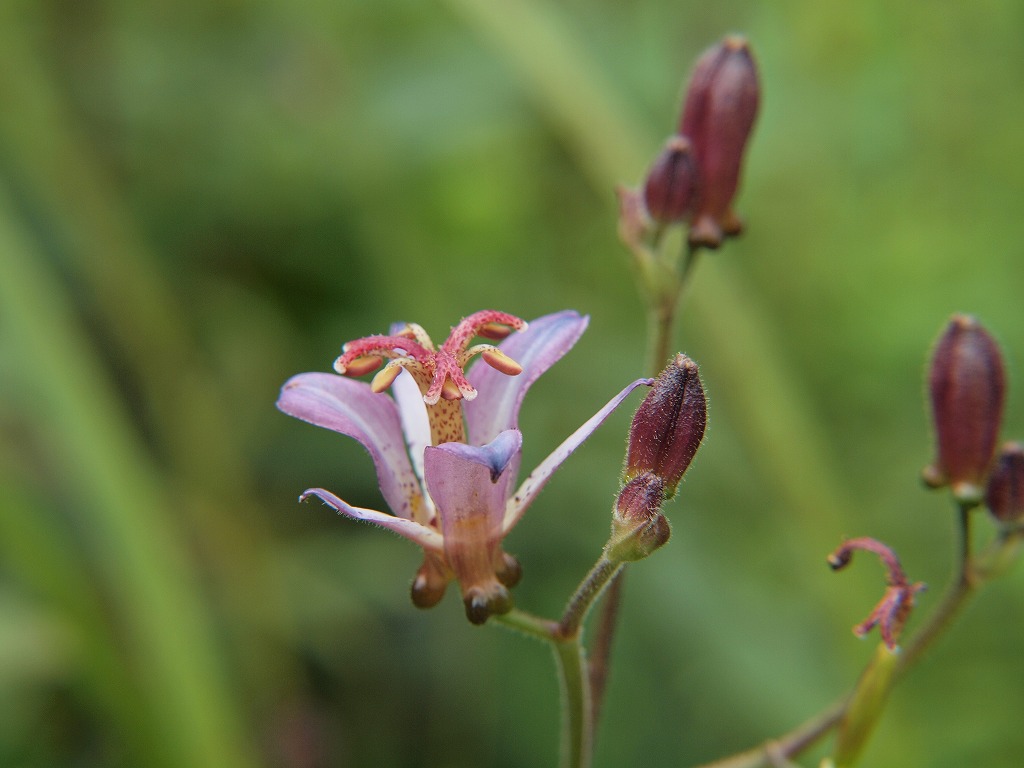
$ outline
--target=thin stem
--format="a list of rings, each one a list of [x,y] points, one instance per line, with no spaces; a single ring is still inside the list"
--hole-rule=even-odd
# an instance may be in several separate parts
[[[595,733],[600,717],[609,668],[609,662],[617,625],[618,611],[621,601],[626,567],[622,567],[612,579],[606,590],[592,649],[589,673],[592,702],[591,716]]]
[[[959,570],[953,582],[947,589],[942,599],[925,624],[915,633],[910,642],[906,644],[901,655],[899,670],[900,675],[911,667],[923,653],[949,626],[984,581],[975,570],[972,552],[971,505],[960,505],[958,510],[959,532]]]
[[[787,760],[810,747],[833,729],[841,719],[846,710],[848,697],[844,697],[796,728],[775,740],[769,741],[753,749],[702,766],[699,768],[769,768],[781,760]]]
[[[584,620],[593,604],[610,581],[623,567],[623,563],[609,560],[603,554],[585,578],[569,601],[559,625],[559,632],[563,638],[573,638],[578,637]]]
[[[557,622],[539,617],[524,611],[515,608],[506,614],[493,616],[492,620],[509,628],[538,639],[554,642],[558,636],[559,626]]]
[[[927,621],[902,648],[897,674],[900,678],[919,660],[921,656],[948,628],[967,603],[985,583],[1002,572],[1017,550],[1020,541],[1018,536],[1001,537],[992,549],[979,558],[972,555],[971,509],[968,505],[959,508],[959,558],[958,572],[942,599]],[[829,733],[844,718],[849,702],[848,695],[784,736],[758,747],[700,767],[705,768],[770,768],[780,759],[787,759],[799,754]]]
[[[585,653],[577,631],[566,636],[559,623],[515,608],[508,613],[493,617],[493,621],[509,628],[550,643],[554,652],[560,685],[562,708],[561,725],[560,768],[588,768],[592,759],[593,737],[592,697]],[[582,584],[577,595],[588,591]]]
[[[578,637],[553,641],[560,680],[563,706],[561,753],[560,765],[564,768],[589,768],[592,756],[593,736],[590,693],[586,659],[583,647]]]

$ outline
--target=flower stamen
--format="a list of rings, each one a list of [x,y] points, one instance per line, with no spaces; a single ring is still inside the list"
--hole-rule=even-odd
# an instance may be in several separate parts
[[[358,377],[375,371],[389,361],[373,378],[370,389],[376,394],[389,389],[404,368],[412,375],[423,396],[430,422],[432,443],[436,445],[442,442],[464,442],[466,438],[460,400],[472,401],[478,393],[463,373],[465,367],[478,353],[489,366],[506,375],[515,376],[522,372],[522,366],[491,343],[468,346],[475,336],[498,341],[517,331],[525,330],[528,324],[516,316],[487,309],[462,319],[438,349],[425,331],[419,324],[409,323],[392,335],[374,335],[346,343],[334,365],[336,371],[345,376]]]

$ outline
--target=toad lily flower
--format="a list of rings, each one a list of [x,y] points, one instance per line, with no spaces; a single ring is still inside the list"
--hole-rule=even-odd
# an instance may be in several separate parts
[[[523,440],[518,427],[518,412],[528,387],[573,346],[585,329],[589,318],[570,311],[544,316],[528,324],[509,314],[483,310],[462,320],[439,348],[418,325],[397,326],[391,335],[370,336],[346,344],[334,367],[341,375],[303,372],[284,384],[277,405],[284,413],[357,439],[372,457],[382,494],[393,514],[352,506],[321,487],[306,490],[300,498],[317,497],[341,514],[382,526],[418,544],[424,551],[424,561],[412,584],[413,603],[424,608],[438,604],[451,580],[459,581],[468,620],[481,625],[490,615],[508,612],[514,605],[509,590],[520,579],[519,563],[500,546],[553,473],[638,385],[653,383],[649,378],[631,383],[568,438],[516,488]],[[370,384],[349,378],[379,370]],[[475,337],[502,341],[500,347],[485,343],[469,346]],[[462,370],[475,355],[481,358],[466,372]]]

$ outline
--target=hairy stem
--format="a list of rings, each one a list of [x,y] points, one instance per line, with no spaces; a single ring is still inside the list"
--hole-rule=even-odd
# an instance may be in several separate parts
[[[585,653],[578,636],[572,638],[557,640],[553,643],[562,693],[563,706],[560,768],[587,768],[591,764],[593,737],[591,710],[591,699]]]
[[[558,635],[558,622],[543,618],[515,608],[505,614],[493,616],[492,620],[514,630],[538,639],[554,642]]]
[[[612,578],[620,571],[623,566],[621,562],[610,560],[602,555],[572,596],[569,601],[559,625],[559,631],[562,637],[569,638],[578,637],[584,620],[593,604]]]
[[[618,610],[621,603],[625,572],[624,566],[612,579],[606,590],[592,649],[589,672],[592,703],[591,713],[593,727],[595,731],[600,718],[609,668],[610,655],[614,640],[618,617]]]

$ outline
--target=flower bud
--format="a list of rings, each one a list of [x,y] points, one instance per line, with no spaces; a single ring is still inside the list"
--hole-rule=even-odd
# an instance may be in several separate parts
[[[673,361],[664,369],[634,416],[630,431],[624,478],[627,483],[641,475],[648,472],[658,477],[665,485],[665,498],[671,498],[701,443],[706,425],[706,402],[697,364],[682,354],[677,354]]]
[[[676,135],[670,138],[655,161],[645,180],[643,195],[647,212],[652,219],[660,224],[669,224],[686,220],[691,213],[696,191],[696,170],[692,156],[690,143],[684,136]]]
[[[1007,443],[1002,449],[997,459],[995,467],[989,479],[985,495],[985,504],[994,517],[1000,522],[1006,524],[1014,524],[1024,522],[1024,447],[1017,443]]]
[[[616,520],[628,524],[648,522],[659,512],[665,499],[665,485],[662,479],[650,472],[645,472],[631,480],[624,486],[617,499],[614,514]]]
[[[936,463],[925,471],[925,481],[934,487],[950,484],[953,495],[962,503],[972,504],[980,501],[986,478],[992,462],[1001,422],[1005,395],[1005,374],[1001,353],[993,337],[971,316],[955,314],[937,344],[932,359],[929,377],[929,386],[937,446]]]
[[[742,228],[741,222],[732,211],[731,204],[738,186],[744,151],[758,111],[760,91],[756,66],[746,40],[739,36],[729,36],[701,56],[695,67],[685,101],[679,132],[691,140],[699,181],[697,208],[689,237],[691,244],[717,248],[725,236],[738,234]]]
[[[613,516],[612,533],[606,548],[607,559],[617,562],[636,561],[648,556],[667,542],[671,534],[670,525],[660,510],[665,498],[665,485],[662,479],[650,472],[644,472],[628,482],[618,496]]]

